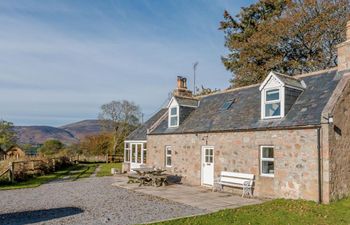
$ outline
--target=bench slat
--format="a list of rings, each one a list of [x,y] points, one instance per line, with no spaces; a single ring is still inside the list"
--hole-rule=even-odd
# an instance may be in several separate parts
[[[237,178],[225,177],[221,177],[220,182],[233,183],[242,185],[245,183],[243,182],[249,181],[249,185],[250,184],[252,183],[252,180],[244,179]]]
[[[254,179],[254,174],[240,173],[233,172],[221,171],[221,176],[224,177],[233,177],[247,179]]]

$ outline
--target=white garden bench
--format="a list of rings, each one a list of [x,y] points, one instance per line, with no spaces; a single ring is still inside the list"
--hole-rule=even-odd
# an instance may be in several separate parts
[[[252,190],[252,189],[254,181],[254,174],[231,172],[222,171],[220,174],[220,177],[216,179],[214,184],[214,188],[219,190],[222,191],[224,186],[235,187],[242,188],[243,190],[242,197],[247,196],[253,197]]]

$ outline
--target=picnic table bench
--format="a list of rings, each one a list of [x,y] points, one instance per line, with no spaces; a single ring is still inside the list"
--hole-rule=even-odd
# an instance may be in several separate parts
[[[160,186],[164,186],[168,183],[167,182],[166,180],[168,175],[162,173],[166,171],[167,170],[156,170],[152,168],[141,168],[137,169],[132,169],[137,173],[128,175],[129,180],[128,183],[139,183],[139,187],[144,185],[160,187]]]
[[[218,189],[222,191],[224,186],[235,187],[242,188],[243,190],[242,197],[247,196],[248,196],[252,197],[253,195],[252,191],[254,180],[254,174],[231,172],[221,171],[219,178],[215,180],[214,187],[216,189]]]

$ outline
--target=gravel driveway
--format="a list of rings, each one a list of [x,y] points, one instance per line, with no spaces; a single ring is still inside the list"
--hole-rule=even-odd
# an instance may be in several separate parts
[[[205,212],[204,211],[193,207],[158,198],[111,186],[114,181],[114,177],[105,177],[101,178],[88,178],[72,182],[68,181],[64,182],[58,182],[46,184],[34,189],[25,189],[4,191],[0,191],[0,224],[102,224],[135,224],[186,216]]]

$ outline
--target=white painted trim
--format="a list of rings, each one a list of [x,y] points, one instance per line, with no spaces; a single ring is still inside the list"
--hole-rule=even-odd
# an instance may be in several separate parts
[[[285,88],[282,86],[278,86],[280,87],[272,87],[267,89],[263,89],[261,92],[261,119],[270,119],[283,118],[285,115]],[[265,116],[266,114],[266,104],[272,104],[274,103],[280,103],[280,115],[276,116]],[[268,91],[275,90],[279,90],[279,100],[267,101],[266,100],[266,94]]]
[[[166,145],[165,148],[165,153],[164,151],[165,155],[164,153],[165,159],[165,167],[170,168],[172,167],[173,163],[173,159],[172,154],[173,156],[173,151],[172,146],[168,145]],[[168,165],[167,162],[167,157],[169,157],[170,155],[171,160],[171,165]],[[171,153],[169,156],[169,154],[167,154],[168,149],[170,149]]]
[[[200,166],[201,170],[201,186],[208,186],[208,185],[203,183],[204,178],[203,174],[204,170],[203,172],[203,167],[204,159],[203,154],[206,148],[207,149],[213,149],[213,176],[215,176],[215,150],[214,146],[213,146],[206,145],[201,147],[200,158],[201,156],[201,161],[199,162],[201,162]],[[213,177],[213,181],[215,181],[215,177]]]
[[[180,114],[179,116],[180,112],[179,109],[180,109],[179,105],[175,106],[171,106],[169,109],[168,107],[168,127],[173,128],[177,127],[179,126]],[[174,118],[172,117],[177,117],[177,124],[175,125],[171,125],[171,118]],[[176,107],[177,112],[176,116],[172,115],[171,114],[171,109],[174,108]]]
[[[266,85],[270,80],[272,76],[279,82],[282,87],[283,85],[284,87],[285,83],[281,81],[278,77],[278,76],[275,75],[273,71],[271,71],[267,77],[265,79],[261,85],[260,84],[259,90],[262,91]]]
[[[142,141],[136,140],[138,141],[129,140],[123,141],[126,143],[147,143],[147,141]]]
[[[265,146],[260,146],[260,160],[259,158],[260,162],[260,176],[265,177],[269,177],[273,178],[274,176],[274,174],[265,174],[261,171],[263,171],[262,168],[262,163],[264,159],[264,161],[275,162],[274,158],[273,159],[269,158],[263,158],[263,149],[266,148],[273,148],[274,153],[273,151],[274,156],[275,158],[275,146],[263,145]],[[275,174],[275,163],[274,164],[274,172]]]
[[[173,102],[174,100],[178,106],[179,105],[175,97],[172,97],[169,102],[167,106],[167,108],[169,108]]]

